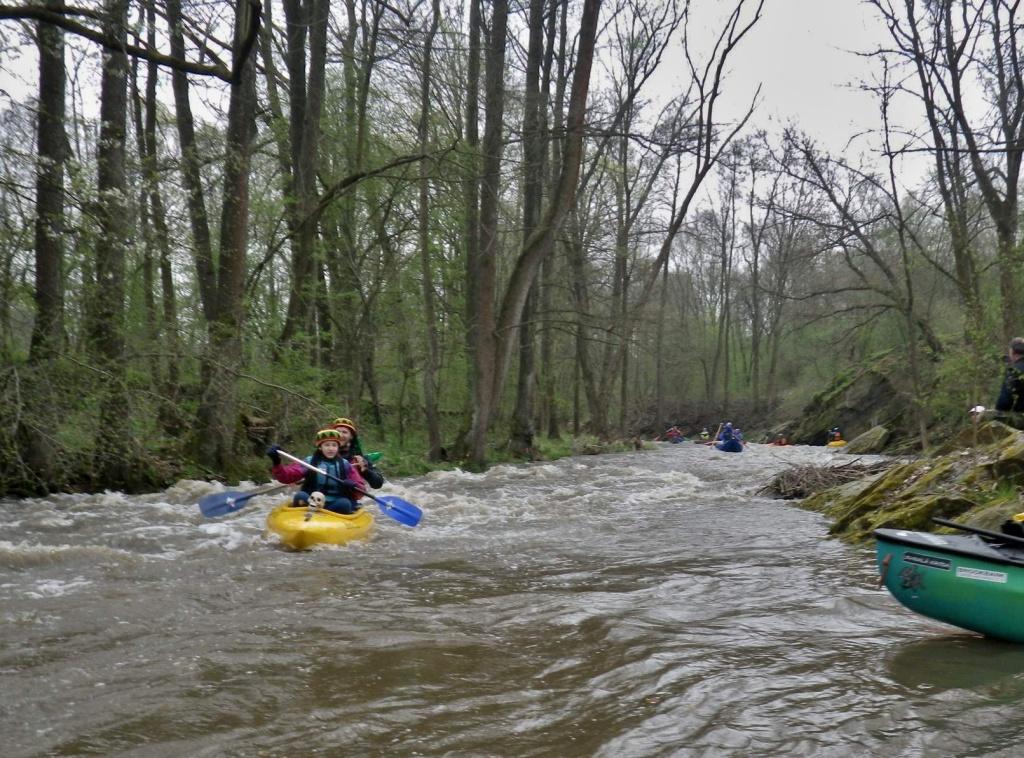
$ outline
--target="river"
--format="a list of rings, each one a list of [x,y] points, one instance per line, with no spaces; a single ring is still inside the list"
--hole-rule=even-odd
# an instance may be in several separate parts
[[[876,587],[873,551],[828,539],[824,517],[756,494],[774,473],[793,463],[821,463],[834,455],[823,448],[757,446],[733,456],[688,443],[634,453],[571,458],[548,463],[497,466],[484,473],[438,472],[383,488],[424,508],[424,520],[412,529],[380,516],[371,539],[345,546],[290,553],[264,538],[263,521],[274,498],[257,498],[237,513],[213,521],[201,517],[195,501],[219,486],[186,480],[157,495],[64,495],[0,504],[0,749],[4,756],[104,754],[132,756],[307,755],[411,756],[1020,755],[1023,733],[1024,647],[988,641],[913,615]]]

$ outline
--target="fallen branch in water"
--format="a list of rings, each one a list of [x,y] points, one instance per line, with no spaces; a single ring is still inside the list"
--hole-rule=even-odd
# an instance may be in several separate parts
[[[896,461],[884,461],[868,464],[863,464],[857,459],[840,466],[823,466],[806,464],[793,466],[782,471],[763,487],[756,494],[786,499],[801,499],[817,492],[863,478],[885,470],[894,465]]]

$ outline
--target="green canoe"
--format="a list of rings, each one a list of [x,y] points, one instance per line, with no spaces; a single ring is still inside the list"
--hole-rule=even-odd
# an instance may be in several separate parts
[[[892,529],[879,529],[874,532],[877,542],[877,563],[882,583],[900,603],[919,614],[991,637],[1016,642],[1024,642],[1024,540],[935,518],[938,523],[971,532],[966,535],[950,535]]]

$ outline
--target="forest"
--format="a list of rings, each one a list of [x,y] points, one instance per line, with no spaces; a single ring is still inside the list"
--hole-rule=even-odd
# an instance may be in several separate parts
[[[759,127],[760,92],[737,92],[732,72],[758,63],[743,54],[751,32],[772,8],[762,0],[465,0],[303,0],[212,2],[185,0],[0,3],[0,68],[31,83],[25,97],[5,91],[0,110],[0,497],[71,489],[153,490],[184,476],[231,480],[266,475],[265,446],[274,440],[306,451],[316,430],[336,416],[356,418],[362,437],[397,460],[446,461],[478,470],[496,459],[529,459],[553,440],[651,438],[671,423],[712,424],[730,416],[757,430],[798,417],[812,397],[857,367],[886,364],[916,448],[924,450],[997,390],[1006,342],[1024,331],[1024,264],[1018,203],[1024,130],[1024,87],[1015,3],[1008,0],[867,0],[862,11],[882,20],[890,38],[861,54],[871,75],[856,83],[875,103],[866,149],[831,153],[796,123]]]

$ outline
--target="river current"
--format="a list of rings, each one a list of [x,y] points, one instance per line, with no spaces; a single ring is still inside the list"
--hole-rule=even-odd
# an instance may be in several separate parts
[[[203,519],[195,502],[221,486],[188,480],[156,495],[66,495],[0,504],[0,755],[41,755],[670,756],[762,755],[1015,756],[1023,751],[1024,647],[989,641],[911,614],[877,586],[872,548],[851,547],[828,537],[825,518],[756,493],[775,473],[792,464],[827,462],[834,454],[822,448],[753,446],[740,456],[687,443],[634,453],[571,458],[549,463],[497,466],[485,473],[443,472],[386,484],[382,491],[418,504],[426,515],[413,529],[379,515],[369,540],[299,553],[286,551],[264,536],[264,517],[278,497],[255,498],[237,514]]]

